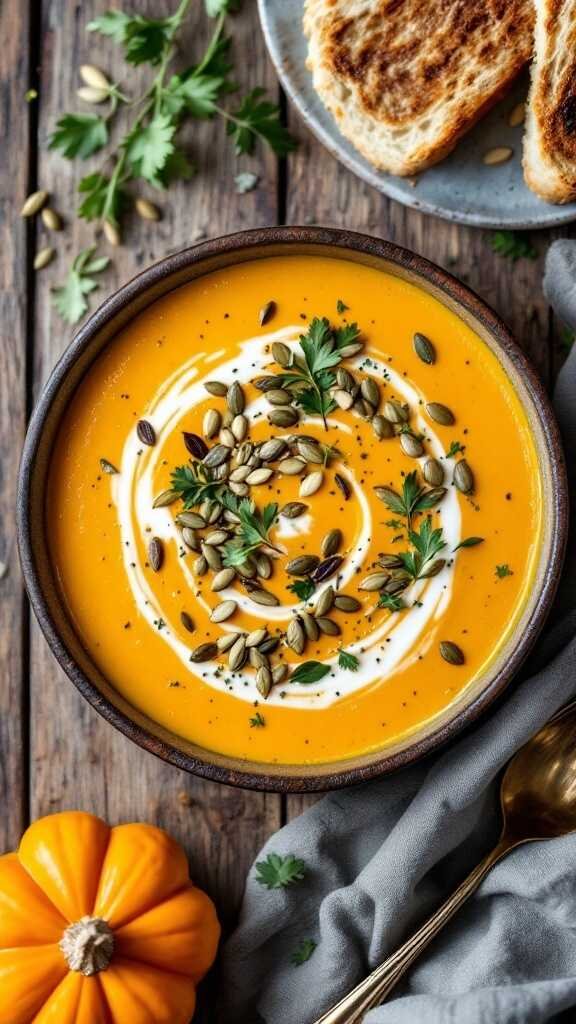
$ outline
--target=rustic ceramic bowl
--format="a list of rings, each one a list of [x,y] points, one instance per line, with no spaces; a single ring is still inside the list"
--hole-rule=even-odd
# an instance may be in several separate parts
[[[441,746],[472,723],[501,695],[537,639],[553,600],[564,554],[568,513],[564,463],[557,426],[542,385],[503,323],[477,296],[443,270],[411,252],[372,237],[333,229],[286,227],[254,230],[209,241],[164,259],[132,280],[104,303],[82,327],[55,368],[34,411],[22,457],[17,510],[20,553],[26,585],[34,611],[55,657],[82,694],[105,719],[141,746],[173,764],[211,780],[270,791],[309,791],[335,788],[379,776],[410,763]],[[155,723],[131,705],[103,677],[79,641],[60,599],[46,544],[44,525],[45,485],[51,450],[62,414],[81,378],[113,336],[144,308],[169,291],[215,269],[268,256],[307,253],[338,257],[379,268],[409,281],[436,297],[466,322],[497,355],[521,399],[529,418],[538,450],[543,479],[545,528],[535,583],[517,629],[487,673],[471,685],[443,714],[405,739],[383,750],[333,764],[306,766],[282,766],[245,762],[201,749]]]

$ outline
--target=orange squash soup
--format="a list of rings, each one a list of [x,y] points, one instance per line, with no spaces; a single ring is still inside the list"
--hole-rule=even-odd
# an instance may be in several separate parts
[[[518,622],[531,586],[541,533],[541,478],[533,440],[523,407],[494,353],[459,317],[426,292],[392,275],[344,260],[302,255],[264,258],[208,274],[156,301],[116,336],[92,365],[70,403],[54,450],[48,488],[47,527],[51,557],[69,616],[91,658],[121,694],[155,721],[204,748],[251,761],[297,765],[334,762],[386,747],[440,715],[490,664]]]

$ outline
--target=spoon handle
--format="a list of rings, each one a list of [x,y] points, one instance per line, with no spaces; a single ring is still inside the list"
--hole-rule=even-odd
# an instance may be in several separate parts
[[[410,938],[338,1003],[318,1019],[314,1024],[357,1024],[368,1010],[383,1002],[409,967],[479,885],[492,866],[516,844],[507,840],[503,837],[495,848],[486,856],[442,905]]]

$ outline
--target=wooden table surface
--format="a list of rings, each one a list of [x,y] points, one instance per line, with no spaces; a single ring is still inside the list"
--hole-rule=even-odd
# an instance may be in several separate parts
[[[17,468],[28,415],[49,372],[72,336],[50,306],[49,289],[61,278],[72,254],[91,242],[91,227],[74,219],[77,179],[87,169],[47,150],[47,138],[61,112],[77,109],[78,66],[89,61],[118,76],[125,68],[113,43],[85,32],[86,23],[110,6],[102,0],[4,0],[0,14],[1,128],[0,165],[3,199],[0,210],[2,334],[0,353],[0,559],[7,567],[0,593],[0,851],[13,848],[30,819],[70,807],[95,812],[113,823],[141,819],[163,826],[186,845],[194,878],[214,896],[225,923],[233,923],[248,867],[265,839],[308,804],[310,798],[251,793],[204,782],[160,762],[114,731],[82,699],[54,661],[27,606],[18,567],[14,523]],[[503,316],[549,386],[562,359],[560,332],[541,293],[542,260],[552,233],[533,235],[539,259],[513,262],[492,253],[489,232],[455,226],[406,209],[371,190],[334,161],[288,109],[285,116],[300,145],[295,153],[281,162],[261,149],[255,158],[235,158],[221,123],[196,123],[186,131],[187,145],[199,168],[196,177],[159,197],[165,215],[158,225],[132,221],[121,248],[114,252],[114,268],[103,277],[100,299],[153,261],[200,239],[250,227],[283,223],[334,225],[371,233],[404,245],[440,263],[465,281]],[[237,75],[242,87],[264,85],[278,97],[278,83],[265,51],[254,0],[245,0],[243,12],[231,19]],[[51,267],[35,275],[32,269],[33,254],[46,242],[44,229],[17,216],[25,195],[39,187],[48,190],[67,220],[66,231],[57,237],[58,257]],[[201,52],[210,27],[199,0],[188,22],[186,60]],[[260,187],[246,195],[235,194],[233,179],[238,170],[256,170]],[[168,0],[143,0],[126,6],[158,17],[173,10]],[[39,99],[27,105],[24,95],[29,87],[37,88]]]

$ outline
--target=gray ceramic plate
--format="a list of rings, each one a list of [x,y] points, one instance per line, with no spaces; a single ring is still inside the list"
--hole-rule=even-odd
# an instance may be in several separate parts
[[[312,87],[311,77],[305,66],[307,46],[302,27],[303,0],[258,0],[260,17],[268,48],[285,90],[307,124],[327,149],[355,174],[383,193],[407,206],[454,221],[480,227],[534,229],[560,225],[576,219],[576,203],[565,206],[553,206],[538,199],[524,184],[521,163],[522,127],[510,128],[507,117],[515,105],[526,98],[528,81],[527,76],[517,83],[507,97],[464,138],[452,155],[437,166],[420,175],[415,183],[375,170],[341,134]],[[501,145],[514,147],[514,157],[506,164],[490,167],[483,164],[482,157],[490,148]]]

